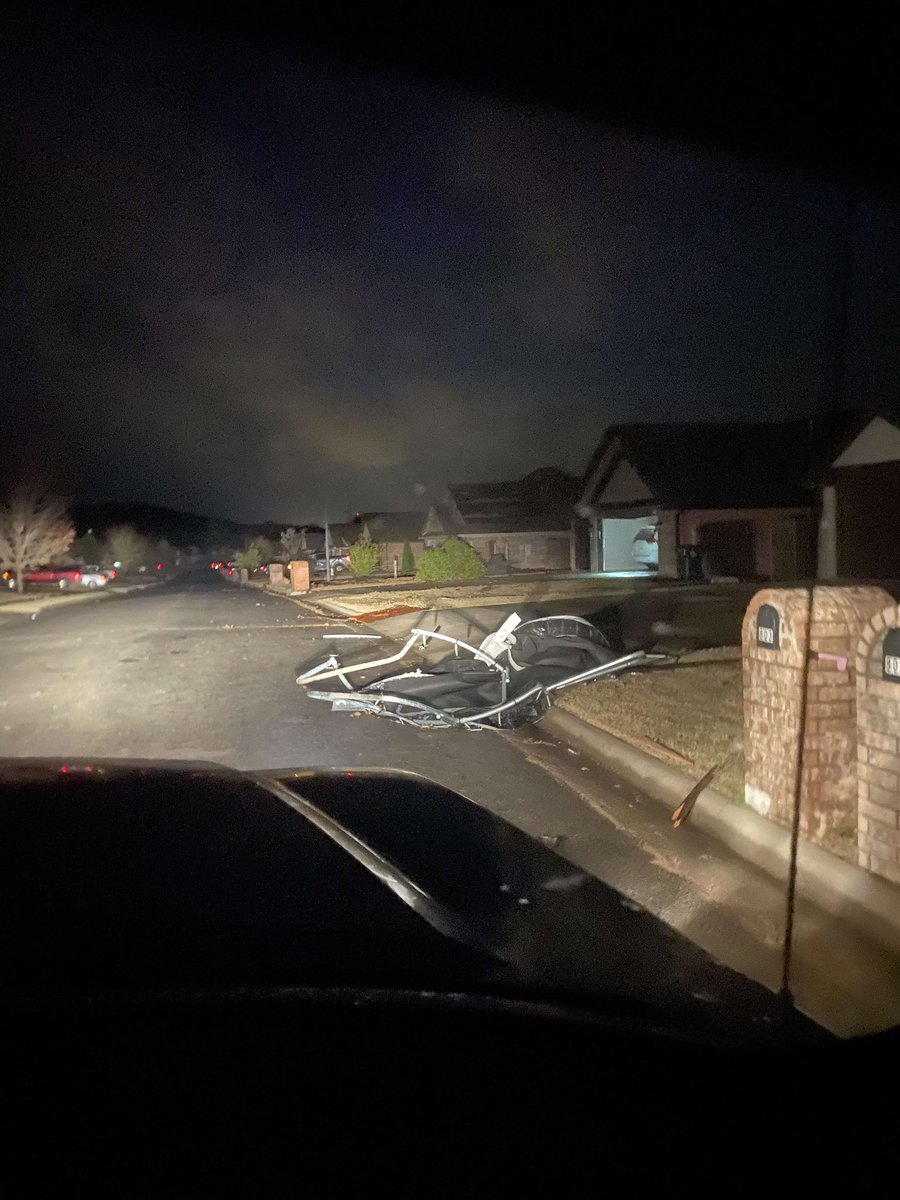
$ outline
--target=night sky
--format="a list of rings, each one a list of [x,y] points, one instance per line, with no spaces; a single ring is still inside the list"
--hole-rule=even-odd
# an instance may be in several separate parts
[[[52,39],[23,37],[7,57],[0,90],[12,164],[4,224],[2,422],[3,482],[30,468],[78,500],[137,499],[239,520],[340,520],[355,509],[419,507],[447,482],[514,477],[546,464],[580,473],[606,425],[616,421],[760,418],[813,414],[833,400],[834,356],[849,207],[852,256],[846,398],[852,408],[879,408],[895,399],[899,256],[898,219],[881,201],[789,175],[449,88],[208,38],[159,23],[112,28],[74,17]]]

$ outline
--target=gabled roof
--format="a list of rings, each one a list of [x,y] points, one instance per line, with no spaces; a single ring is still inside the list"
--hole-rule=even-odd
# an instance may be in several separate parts
[[[858,428],[859,418],[848,413],[826,418],[777,422],[626,424],[608,428],[585,473],[579,505],[603,505],[603,495],[621,463],[627,463],[634,496],[624,494],[621,471],[607,503],[652,502],[669,509],[763,507],[804,507],[813,502],[815,486],[824,469]]]
[[[362,524],[368,529],[371,539],[376,542],[412,542],[420,539],[427,514],[421,511],[384,512],[362,513]]]
[[[343,523],[329,523],[329,538],[331,547],[335,548],[341,546],[354,544],[360,537],[362,533],[361,525],[355,522]],[[324,531],[323,529],[321,545],[324,549]]]
[[[450,485],[448,503],[434,505],[432,510],[438,517],[445,532],[472,533],[504,533],[558,531],[568,530],[573,514],[572,506],[577,495],[578,483],[574,478],[554,468],[541,468],[517,480]]]
[[[841,452],[831,465],[835,468],[858,466],[900,461],[900,422],[889,420],[879,414],[867,421],[862,429],[848,443],[841,447]]]

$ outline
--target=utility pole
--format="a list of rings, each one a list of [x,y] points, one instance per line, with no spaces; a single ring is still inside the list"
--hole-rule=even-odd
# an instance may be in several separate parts
[[[848,192],[843,201],[841,240],[829,337],[828,373],[824,390],[824,417],[837,416],[844,411],[848,401],[848,365],[850,342],[854,249],[858,203]],[[838,572],[837,533],[837,498],[835,486],[829,483],[822,485],[819,512],[816,577],[821,580],[835,580]]]
[[[325,536],[326,582],[330,583],[332,579],[331,547],[329,523],[327,517],[324,522]]]

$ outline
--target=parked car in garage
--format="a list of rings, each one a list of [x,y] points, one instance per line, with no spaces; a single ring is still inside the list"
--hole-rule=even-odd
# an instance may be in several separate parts
[[[634,536],[632,554],[636,563],[651,569],[657,569],[659,559],[658,530],[656,526],[647,525],[641,528]]]

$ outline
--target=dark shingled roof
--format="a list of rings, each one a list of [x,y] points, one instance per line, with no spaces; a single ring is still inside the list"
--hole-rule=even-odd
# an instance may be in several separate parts
[[[492,533],[538,532],[568,530],[573,516],[573,505],[578,493],[578,481],[556,468],[541,468],[518,480],[451,485],[449,491],[463,521],[455,521],[450,506],[438,504],[434,506],[447,532]]]
[[[412,542],[420,539],[427,514],[420,511],[403,511],[401,512],[375,512],[362,514],[362,521],[368,528],[372,540],[376,542]]]
[[[813,503],[815,487],[827,466],[859,429],[860,417],[844,413],[830,418],[776,422],[625,424],[608,428],[585,473],[581,503],[596,504],[616,464],[625,459],[645,484],[659,506],[677,510],[714,508],[803,507]],[[620,449],[597,477],[604,458],[614,439]]]

